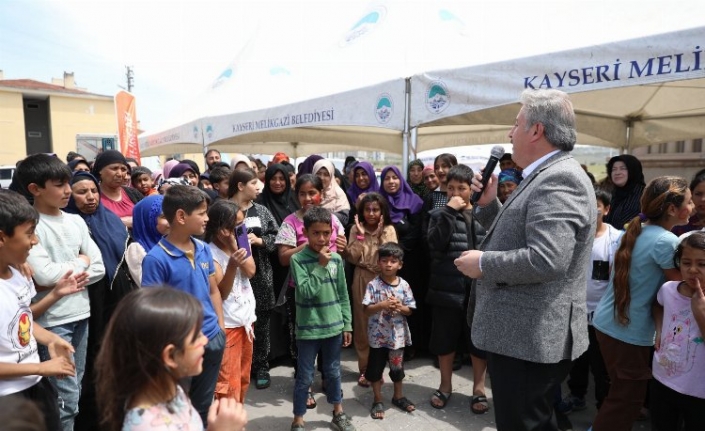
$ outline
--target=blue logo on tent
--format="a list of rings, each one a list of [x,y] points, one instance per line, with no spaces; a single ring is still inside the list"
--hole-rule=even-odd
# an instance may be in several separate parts
[[[445,110],[450,103],[450,97],[445,84],[439,81],[435,81],[429,84],[426,96],[426,105],[428,110],[434,114],[438,114]]]
[[[357,28],[365,24],[374,24],[379,20],[380,16],[379,12],[374,11],[368,14],[356,23],[352,28],[353,29]]]
[[[460,19],[450,11],[444,9],[440,9],[439,12],[439,18],[443,21],[455,21],[460,23],[464,25]]]
[[[351,27],[343,36],[339,44],[342,48],[356,41],[365,35],[371,32],[371,31],[382,23],[386,15],[386,8],[380,5],[375,7],[374,9],[368,12]]]
[[[380,124],[385,124],[390,121],[393,114],[393,101],[391,95],[384,93],[379,95],[375,109],[375,116],[377,120]]]
[[[286,68],[282,66],[274,66],[270,68],[270,75],[274,76],[279,75],[291,75],[291,72]]]
[[[220,75],[214,82],[211,88],[215,88],[221,85],[230,78],[231,78],[233,74],[233,70],[232,67],[229,67],[223,71]]]
[[[443,24],[447,26],[452,26],[449,28],[454,28],[457,32],[464,36],[468,36],[466,33],[466,26],[464,22],[457,16],[451,12],[445,9],[438,9],[438,16],[440,20]]]
[[[193,136],[194,140],[199,141],[200,141],[200,132],[198,126],[194,126],[193,129]]]
[[[208,138],[208,139],[212,139],[214,131],[214,129],[212,125],[211,124],[207,124],[206,129],[206,134]]]

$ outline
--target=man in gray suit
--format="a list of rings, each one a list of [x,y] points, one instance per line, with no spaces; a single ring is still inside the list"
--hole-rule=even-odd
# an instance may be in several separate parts
[[[472,293],[469,316],[473,344],[487,352],[498,431],[557,430],[552,418],[555,387],[568,375],[571,363],[587,349],[586,280],[596,222],[596,202],[593,186],[581,166],[570,154],[576,140],[574,111],[567,94],[556,90],[525,90],[521,97],[522,107],[508,136],[513,144],[513,160],[523,168],[523,181],[502,206],[497,199],[497,179],[492,177],[475,209],[476,219],[489,230],[479,249],[467,251],[455,261],[459,271],[478,281]],[[477,173],[472,186],[474,191],[482,191],[481,176]]]

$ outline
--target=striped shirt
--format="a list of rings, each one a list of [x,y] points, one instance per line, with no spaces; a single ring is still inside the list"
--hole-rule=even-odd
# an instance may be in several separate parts
[[[335,251],[325,268],[318,263],[319,254],[307,247],[291,257],[291,270],[295,283],[296,327],[296,339],[321,339],[328,338],[338,335],[342,332],[352,332],[351,319],[351,312],[345,277],[343,260]]]

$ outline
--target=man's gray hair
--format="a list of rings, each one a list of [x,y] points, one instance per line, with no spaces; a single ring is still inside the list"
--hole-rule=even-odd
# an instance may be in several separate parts
[[[534,90],[528,89],[522,92],[521,99],[525,115],[526,130],[540,122],[544,128],[544,134],[548,142],[562,151],[572,151],[576,142],[577,137],[575,127],[575,115],[572,103],[566,93],[558,90]]]

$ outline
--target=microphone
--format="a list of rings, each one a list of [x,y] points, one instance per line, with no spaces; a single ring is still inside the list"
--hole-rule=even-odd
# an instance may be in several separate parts
[[[490,157],[483,171],[481,181],[483,188],[483,190],[479,192],[474,192],[471,197],[470,202],[474,205],[481,197],[490,179],[492,174],[495,169],[500,158],[504,155],[505,151],[503,147],[499,145],[492,148]]]

